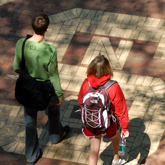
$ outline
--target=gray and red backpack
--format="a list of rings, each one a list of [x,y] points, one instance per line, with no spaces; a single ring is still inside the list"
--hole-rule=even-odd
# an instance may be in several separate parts
[[[97,87],[99,88],[94,88],[89,84],[90,85],[85,94],[83,98],[83,102],[81,108],[81,119],[84,125],[95,130],[98,130],[103,131],[109,127],[111,123],[111,121],[116,122],[116,118],[113,115],[113,110],[111,110],[111,101],[108,94],[107,89],[115,83],[117,82],[109,79],[104,85]]]

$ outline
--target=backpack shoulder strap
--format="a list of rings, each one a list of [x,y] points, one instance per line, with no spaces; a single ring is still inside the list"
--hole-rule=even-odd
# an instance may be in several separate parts
[[[101,86],[100,86],[97,88],[92,87],[89,81],[88,80],[89,86],[90,87],[91,87],[96,90],[99,89],[103,89],[103,88],[107,89],[115,83],[116,83],[118,82],[114,80],[110,80],[110,78],[106,83]]]
[[[107,89],[115,83],[117,83],[117,81],[113,80],[108,80],[105,84],[100,87],[102,87],[106,89]]]

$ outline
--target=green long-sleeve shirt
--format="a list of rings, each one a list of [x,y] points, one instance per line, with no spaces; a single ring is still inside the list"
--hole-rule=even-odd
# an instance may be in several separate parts
[[[59,99],[62,99],[63,96],[63,92],[61,88],[60,80],[58,70],[57,59],[57,55],[56,48],[53,46],[43,41],[31,41],[27,40],[25,44],[24,52],[24,56],[26,64],[26,67],[30,76],[31,76],[35,78],[39,81],[43,81],[50,80],[51,84],[52,83],[56,93]],[[13,68],[16,73],[20,73],[22,56],[22,46],[24,39],[25,38],[21,38],[17,43],[16,45],[15,54],[13,65]]]

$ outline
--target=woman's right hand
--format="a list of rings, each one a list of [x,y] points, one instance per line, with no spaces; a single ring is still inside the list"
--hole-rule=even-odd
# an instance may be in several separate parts
[[[129,136],[129,131],[121,131],[121,137],[128,138]]]

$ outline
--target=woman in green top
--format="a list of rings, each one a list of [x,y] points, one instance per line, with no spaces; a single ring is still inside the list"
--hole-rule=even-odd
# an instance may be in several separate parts
[[[63,92],[61,88],[60,80],[58,71],[57,60],[57,53],[55,47],[47,43],[43,40],[49,24],[49,19],[47,15],[43,14],[39,14],[32,19],[32,27],[34,31],[33,36],[26,41],[24,50],[24,54],[26,66],[29,74],[33,77],[39,81],[49,80],[52,84],[54,88],[56,94],[52,99],[48,107],[48,122],[49,138],[52,143],[58,143],[66,136],[69,131],[69,126],[62,127],[60,120],[60,116],[59,105],[61,105],[64,100],[63,96]],[[27,160],[27,165],[31,165],[35,164],[42,155],[39,146],[37,131],[36,127],[38,110],[31,109],[24,106],[24,111],[26,131],[26,146],[25,153]],[[24,39],[22,38],[17,42],[16,47],[14,60],[13,67],[14,71],[19,74],[20,73],[20,69],[22,57],[22,46]],[[58,104],[57,101],[57,96],[58,98]]]

